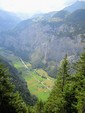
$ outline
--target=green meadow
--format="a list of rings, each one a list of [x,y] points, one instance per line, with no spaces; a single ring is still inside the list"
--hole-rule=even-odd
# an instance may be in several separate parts
[[[7,59],[9,63],[15,67],[19,72],[20,73],[19,76],[22,76],[25,80],[27,83],[28,88],[30,91],[32,95],[36,95],[38,98],[43,100],[44,101],[47,99],[52,88],[54,83],[54,79],[48,76],[50,75],[46,74],[48,73],[42,69],[32,69],[32,65],[28,62],[26,62],[22,60],[17,56],[16,56],[10,51],[6,50],[2,48],[0,48],[0,55],[1,55]]]

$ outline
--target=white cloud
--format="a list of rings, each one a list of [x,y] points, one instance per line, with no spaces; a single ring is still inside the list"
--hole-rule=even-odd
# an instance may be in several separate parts
[[[64,1],[62,0],[63,1],[59,0],[0,0],[0,7],[9,11],[17,12],[21,12],[32,13],[39,11],[43,12],[47,12],[55,10],[58,10],[62,8],[63,6],[64,8]]]
[[[64,3],[65,5],[69,5],[77,1],[80,1],[78,0],[64,0]]]

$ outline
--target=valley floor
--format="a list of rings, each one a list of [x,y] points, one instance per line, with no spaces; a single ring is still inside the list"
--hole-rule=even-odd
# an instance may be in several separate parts
[[[16,68],[19,72],[19,76],[23,77],[27,83],[28,88],[30,91],[32,95],[36,95],[38,98],[43,100],[43,101],[47,100],[48,97],[52,88],[54,83],[54,79],[50,77],[49,76],[43,69],[32,69],[32,65],[28,62],[23,61],[20,57],[16,56],[10,51],[7,50],[3,48],[0,48],[0,55],[4,57],[4,59],[5,57],[7,61]]]

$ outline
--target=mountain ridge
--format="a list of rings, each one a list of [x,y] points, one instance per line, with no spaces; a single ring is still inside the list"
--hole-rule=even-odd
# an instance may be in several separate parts
[[[23,99],[27,104],[29,104],[29,105],[33,105],[35,102],[36,101],[36,98],[34,99],[34,97],[31,94],[28,88],[27,88],[27,84],[23,78],[19,76],[19,73],[17,69],[13,67],[11,64],[9,64],[8,60],[6,58],[0,55],[0,64],[3,64],[3,66],[7,68],[10,75],[11,82],[15,85],[15,91],[19,91],[20,95],[22,96]],[[24,91],[24,92],[23,91]],[[24,93],[24,94],[23,94]]]
[[[85,9],[85,1],[84,1],[80,0],[82,1],[77,1],[71,5],[68,6],[63,9],[66,10],[67,10],[67,11],[72,13],[73,12],[79,9]]]
[[[33,67],[34,68],[43,68],[48,72],[50,76],[56,76],[57,69],[56,68],[60,61],[65,55],[66,54],[68,54],[69,57],[75,57],[73,58],[74,60],[81,51],[82,53],[84,46],[85,48],[84,39],[84,31],[85,33],[84,26],[85,24],[83,20],[82,24],[81,25],[82,18],[85,20],[82,16],[78,16],[78,19],[81,18],[79,19],[81,20],[77,20],[76,15],[79,15],[80,13],[83,15],[85,14],[85,10],[83,9],[79,9],[71,13],[68,12],[63,10],[58,12],[46,14],[48,18],[44,18],[46,17],[46,15],[41,18],[34,18],[26,20],[25,20],[20,23],[13,29],[9,32],[5,33],[6,32],[1,32],[0,35],[0,41],[1,39],[0,46],[1,46],[11,50],[23,59],[27,61],[29,60]],[[75,23],[74,21],[75,19]]]
[[[9,12],[4,10],[0,10],[0,31],[6,31],[11,29],[15,27],[21,20],[18,16],[17,18],[17,15],[14,13]],[[4,28],[4,26],[5,26],[5,27]]]

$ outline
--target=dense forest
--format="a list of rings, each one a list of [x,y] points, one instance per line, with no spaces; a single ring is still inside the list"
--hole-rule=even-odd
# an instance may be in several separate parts
[[[73,4],[70,4],[58,11],[56,10],[51,12],[45,13],[36,14],[32,17],[28,17],[30,14],[26,14],[27,16],[26,20],[21,18],[17,12],[16,13],[6,11],[0,7],[0,64],[0,113],[85,113],[85,48],[85,0],[71,0]],[[5,0],[0,0],[0,6],[1,2]],[[60,2],[67,1],[68,0],[64,0]],[[19,5],[21,6],[21,1]]]
[[[36,104],[34,105],[26,104],[25,102],[20,95],[19,92],[17,92],[14,90],[15,88],[14,84],[12,83],[11,82],[10,74],[7,68],[1,64],[0,67],[0,113],[85,113],[85,52],[83,52],[80,57],[76,62],[76,63],[71,64],[70,65],[67,54],[65,57],[60,63],[58,70],[58,72],[56,80],[54,84],[54,86],[47,101],[43,102],[42,100],[37,100]]]

